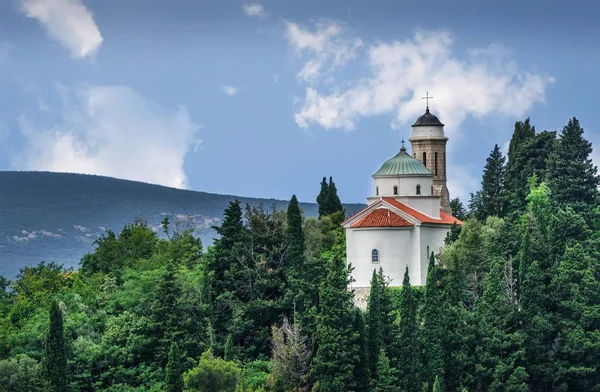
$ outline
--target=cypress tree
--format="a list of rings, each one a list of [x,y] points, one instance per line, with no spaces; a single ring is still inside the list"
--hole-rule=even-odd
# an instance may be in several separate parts
[[[328,197],[329,215],[338,212],[343,211],[343,207],[341,202],[337,194],[337,189],[333,181],[331,175],[329,179],[328,190]]]
[[[59,392],[63,392],[67,390],[67,348],[64,333],[63,316],[57,301],[53,299],[50,309],[50,325],[49,332],[46,338],[44,350],[44,356],[45,374],[53,391]]]
[[[440,377],[436,375],[435,378],[433,385],[432,391],[435,392],[443,392],[444,390],[442,384],[442,383],[439,378]]]
[[[165,376],[166,388],[167,392],[182,392],[183,388],[183,377],[182,372],[181,355],[177,343],[173,342],[170,347],[168,356],[168,360],[165,372]]]
[[[506,166],[506,185],[512,205],[511,207],[518,210],[524,206],[526,196],[528,192],[527,181],[529,174],[525,173],[524,169],[527,158],[524,146],[532,140],[535,136],[535,127],[530,124],[530,119],[528,118],[523,122],[521,121],[515,122],[514,131],[510,141],[508,153],[508,160]]]
[[[294,306],[296,312],[302,313],[308,300],[306,297],[310,288],[305,286],[308,282],[304,279],[305,269],[304,255],[305,247],[301,213],[297,198],[294,194],[289,203],[287,211],[287,224],[285,236],[286,246],[285,254],[286,258],[288,286],[288,304]]]
[[[424,381],[429,385],[433,385],[434,377],[443,377],[444,373],[444,355],[442,343],[443,343],[444,327],[442,310],[443,306],[443,299],[441,294],[440,279],[433,252],[430,257],[426,282],[422,315],[423,320],[421,334],[422,343],[423,371]],[[444,384],[443,380],[440,380],[442,386]]]
[[[355,365],[359,362],[360,348],[358,341],[358,332],[353,329],[354,316],[353,307],[353,292],[346,289],[350,282],[345,259],[345,241],[341,241],[332,248],[329,264],[329,270],[326,278],[319,288],[320,311],[317,317],[317,328],[316,337],[317,351],[313,361],[313,373],[318,384],[318,390],[336,392],[356,391],[357,383],[354,377]]]
[[[319,220],[322,216],[329,215],[329,187],[327,182],[326,177],[323,177],[321,184],[320,192],[316,200],[318,204]]]
[[[367,391],[370,387],[370,382],[369,357],[367,333],[364,317],[363,313],[360,308],[356,307],[354,309],[354,329],[358,335],[358,342],[359,350],[358,363],[355,364],[354,371],[354,375],[357,385],[357,391]]]
[[[395,367],[400,373],[398,378],[400,390],[408,392],[418,392],[422,390],[421,384],[420,367],[421,369],[420,356],[419,335],[417,317],[417,304],[414,298],[413,290],[410,283],[409,271],[407,266],[405,271],[401,294],[400,307],[399,333],[396,338],[394,346],[398,349],[398,354]]]
[[[504,217],[506,211],[507,199],[504,187],[505,177],[505,158],[502,154],[497,143],[487,159],[484,170],[482,182],[482,189],[475,194],[471,194],[472,198],[469,207],[477,219],[483,222],[490,216]]]
[[[598,206],[598,187],[600,180],[597,175],[597,169],[590,157],[593,149],[591,143],[583,137],[583,130],[576,118],[572,118],[564,128],[548,160],[548,183],[554,203],[562,207],[569,206],[576,212],[583,214],[587,219],[588,223],[591,223],[593,210]]]
[[[391,310],[391,303],[387,289],[387,284],[384,277],[382,267],[378,272],[374,269],[371,281],[370,292],[367,307],[366,319],[368,334],[368,342],[371,374],[376,374],[380,348],[383,348],[389,354],[392,340],[391,329],[392,321],[390,316]]]

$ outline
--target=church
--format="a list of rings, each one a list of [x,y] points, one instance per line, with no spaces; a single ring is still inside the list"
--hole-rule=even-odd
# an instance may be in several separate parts
[[[391,279],[390,286],[401,286],[406,268],[408,265],[411,285],[420,286],[425,285],[429,256],[433,252],[438,253],[443,245],[446,235],[454,223],[459,224],[463,223],[452,216],[449,193],[446,184],[446,144],[448,139],[444,134],[444,126],[436,116],[430,113],[428,104],[426,111],[412,126],[412,135],[409,140],[411,145],[411,155],[404,146],[404,140],[397,155],[386,161],[373,176],[373,195],[367,199],[368,206],[344,222],[343,226],[346,232],[347,262],[353,266],[352,276],[354,280],[351,286],[361,296],[360,291],[368,290],[374,269],[383,268],[384,275]]]

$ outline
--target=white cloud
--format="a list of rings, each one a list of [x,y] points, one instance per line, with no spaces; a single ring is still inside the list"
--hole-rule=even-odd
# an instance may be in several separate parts
[[[222,86],[221,87],[222,91],[227,95],[231,97],[232,96],[236,95],[239,91],[240,88],[238,87],[228,85],[224,85]]]
[[[247,4],[243,4],[242,8],[244,12],[247,16],[256,16],[261,17],[265,15],[265,13],[264,9],[262,5],[256,2],[255,3]]]
[[[357,49],[362,45],[362,41],[358,38],[353,38],[347,39],[343,37],[344,30],[339,23],[321,18],[316,24],[315,31],[311,31],[292,22],[286,21],[286,37],[290,45],[294,50],[297,55],[308,57],[299,73],[298,71],[297,77],[301,80],[308,83],[314,83],[318,82],[323,74],[329,74],[338,67],[342,66],[348,61],[355,58]]]
[[[71,52],[71,56],[79,59],[94,54],[102,43],[103,39],[90,11],[85,6],[81,0],[20,0],[22,10],[27,17],[38,20],[47,31],[50,36],[57,41]]]
[[[129,87],[119,86],[86,86],[72,90],[62,86],[60,93],[65,106],[60,120],[53,126],[46,128],[35,127],[25,116],[19,118],[20,131],[27,141],[26,148],[16,156],[12,166],[18,170],[34,170],[96,174],[141,181],[185,189],[187,180],[183,167],[186,154],[198,141],[195,134],[199,127],[192,123],[185,107],[166,108],[148,100]]]
[[[306,86],[304,99],[293,115],[298,125],[304,129],[315,123],[326,129],[340,128],[350,130],[356,128],[356,122],[363,116],[393,115],[392,127],[408,124],[424,111],[422,97],[426,91],[431,92],[434,98],[430,105],[445,124],[450,137],[455,136],[459,126],[468,115],[480,117],[493,113],[520,116],[533,105],[544,100],[546,88],[554,79],[520,70],[504,48],[494,45],[470,52],[466,59],[459,59],[452,51],[452,37],[446,32],[419,32],[406,41],[378,42],[368,47],[366,52],[370,72],[361,79],[327,88],[313,85]],[[303,33],[303,47],[313,49],[313,55],[302,67],[300,74],[310,74],[328,49],[324,49],[337,34],[322,34],[323,26],[316,25],[316,33]],[[292,44],[297,49],[299,44]]]

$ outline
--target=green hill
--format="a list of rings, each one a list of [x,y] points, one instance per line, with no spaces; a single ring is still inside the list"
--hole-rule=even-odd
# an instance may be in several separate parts
[[[44,261],[76,267],[82,255],[93,249],[93,241],[99,237],[104,230],[111,229],[117,232],[137,217],[143,218],[156,230],[160,232],[159,224],[165,216],[170,216],[172,220],[192,220],[205,246],[211,243],[216,233],[211,226],[220,224],[223,211],[231,200],[239,199],[243,204],[271,206],[275,204],[278,209],[287,209],[287,201],[223,195],[177,189],[144,183],[91,175],[43,172],[0,172],[0,275],[13,278],[22,267]],[[301,203],[305,216],[317,216],[317,205],[314,203]],[[348,215],[356,212],[365,205],[348,203],[345,207]]]

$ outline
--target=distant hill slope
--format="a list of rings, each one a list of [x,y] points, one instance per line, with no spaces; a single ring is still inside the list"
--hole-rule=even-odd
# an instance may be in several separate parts
[[[279,209],[286,209],[288,201],[242,197],[176,189],[144,183],[90,175],[43,172],[0,172],[0,275],[13,278],[23,266],[36,264],[41,261],[61,263],[68,267],[76,267],[80,259],[85,253],[93,250],[93,242],[106,228],[118,232],[127,224],[133,222],[136,217],[141,217],[157,230],[161,221],[166,215],[181,219],[192,217],[199,227],[198,231],[204,245],[211,244],[216,233],[210,226],[220,224],[223,212],[230,201],[237,199],[252,206],[263,204],[266,208],[274,204]],[[305,216],[316,216],[318,212],[316,203],[301,203]],[[353,214],[365,206],[360,204],[349,204],[345,206],[347,214]]]

